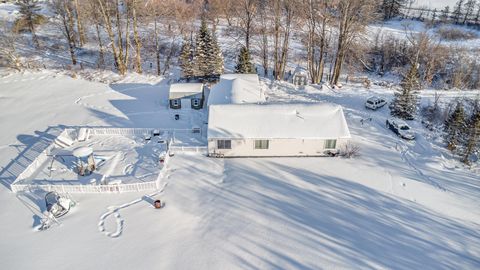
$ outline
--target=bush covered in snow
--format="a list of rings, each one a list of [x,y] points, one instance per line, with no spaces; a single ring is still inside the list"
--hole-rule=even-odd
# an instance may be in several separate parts
[[[439,37],[446,40],[452,40],[450,41],[459,40],[465,40],[474,39],[478,38],[478,34],[476,32],[456,27],[443,26],[443,27],[438,28],[436,32]]]

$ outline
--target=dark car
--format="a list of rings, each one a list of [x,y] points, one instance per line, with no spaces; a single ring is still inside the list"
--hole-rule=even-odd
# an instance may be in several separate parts
[[[387,119],[386,122],[386,127],[391,130],[400,137],[407,140],[413,140],[415,139],[415,135],[412,131],[410,127],[404,122],[396,119]]]

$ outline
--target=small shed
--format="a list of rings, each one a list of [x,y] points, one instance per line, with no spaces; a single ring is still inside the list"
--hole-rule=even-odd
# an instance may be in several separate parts
[[[292,82],[295,86],[299,86],[302,87],[308,84],[309,77],[308,72],[306,69],[300,66],[297,66],[292,74],[290,78],[291,84]]]
[[[203,108],[204,98],[204,94],[203,90],[204,86],[202,83],[176,83],[170,85],[169,92],[169,107],[172,109],[194,109],[198,110]]]
[[[291,156],[319,156],[328,155],[333,152],[338,152],[341,147],[347,143],[350,138],[350,133],[344,115],[342,107],[338,105],[326,103],[302,104],[238,104],[210,105],[209,110],[209,116],[207,138],[208,136],[208,152],[210,156],[240,157]]]

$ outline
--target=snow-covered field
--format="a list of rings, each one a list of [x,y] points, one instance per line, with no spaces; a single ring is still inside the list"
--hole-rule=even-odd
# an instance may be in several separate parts
[[[480,49],[480,31],[470,27],[459,25],[452,25],[442,24],[432,27],[428,27],[425,23],[414,20],[401,20],[396,19],[378,24],[369,25],[367,37],[372,41],[378,35],[383,38],[392,37],[399,39],[406,39],[408,36],[424,32],[428,34],[434,41],[438,42],[442,45],[471,50],[474,51]],[[476,37],[466,40],[458,39],[460,40],[444,40],[437,33],[440,28],[446,28],[457,29],[464,32],[469,32]]]
[[[412,6],[417,7],[423,7],[436,8],[439,10],[443,9],[446,6],[450,6],[451,10],[453,8],[457,1],[458,0],[416,0]]]
[[[374,93],[390,99],[393,92],[374,86],[370,91],[354,85],[346,85],[342,90],[294,89],[290,84],[265,82],[269,102],[333,102],[343,106],[353,139],[361,148],[361,155],[353,159],[333,158],[285,158],[215,159],[196,154],[177,154],[170,160],[161,189],[150,194],[136,193],[73,196],[79,203],[69,214],[61,219],[62,224],[41,233],[32,229],[40,223],[37,211],[45,209],[42,194],[22,194],[17,197],[7,187],[21,171],[64,127],[84,125],[97,126],[187,128],[204,120],[203,113],[183,115],[178,122],[166,107],[167,82],[150,77],[128,76],[122,81],[110,85],[86,81],[48,72],[9,75],[0,79],[0,122],[2,126],[0,137],[0,182],[0,257],[2,269],[250,269],[478,269],[480,265],[480,189],[479,172],[465,169],[444,150],[439,137],[428,132],[417,122],[411,123],[418,133],[416,142],[404,142],[383,126],[388,113],[387,107],[375,112],[365,110],[363,104],[365,97]],[[157,211],[151,206],[154,199],[162,199],[166,207]],[[446,92],[442,97],[447,101],[457,97],[457,92]],[[426,91],[422,93],[423,103],[433,99],[432,93]],[[461,95],[476,95],[472,92]]]

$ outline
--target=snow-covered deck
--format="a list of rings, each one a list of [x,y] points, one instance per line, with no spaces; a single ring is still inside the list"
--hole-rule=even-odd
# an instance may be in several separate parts
[[[200,147],[196,146],[193,141],[197,138],[200,143],[202,134],[190,134],[192,130],[159,130],[142,128],[138,129],[130,128],[89,128],[90,137],[86,140],[77,140],[78,134],[78,129],[65,129],[17,178],[11,186],[12,191],[16,192],[28,189],[40,188],[48,191],[55,190],[60,192],[83,193],[118,192],[150,190],[157,189],[168,158],[161,164],[160,157],[167,153],[171,144],[175,143],[174,149],[177,151],[182,150],[199,152]],[[75,169],[76,158],[72,154],[73,150],[84,146],[93,148],[97,168],[91,175],[79,176]],[[59,146],[59,142],[74,142],[70,145]],[[160,134],[153,136],[154,131]]]

